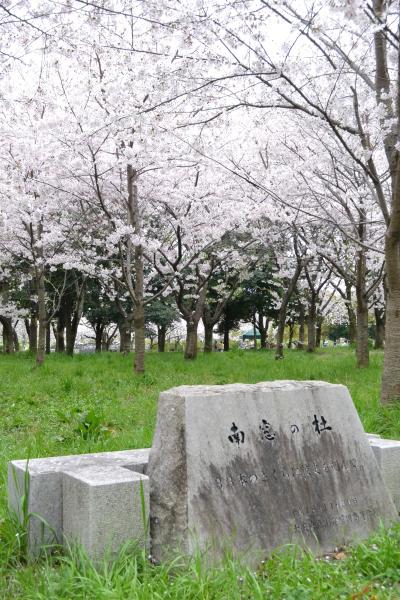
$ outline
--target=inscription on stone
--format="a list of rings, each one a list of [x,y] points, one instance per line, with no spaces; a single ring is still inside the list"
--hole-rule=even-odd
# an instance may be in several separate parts
[[[382,521],[388,524],[396,519],[396,511],[385,486],[347,388],[322,382],[270,382],[253,385],[201,386],[184,386],[161,393],[156,431],[150,456],[149,467],[151,494],[151,532],[153,556],[161,560],[173,550],[192,552],[197,545],[218,554],[226,543],[252,556],[258,552],[266,554],[276,547],[289,542],[298,542],[318,552],[325,552],[351,540],[368,536]]]

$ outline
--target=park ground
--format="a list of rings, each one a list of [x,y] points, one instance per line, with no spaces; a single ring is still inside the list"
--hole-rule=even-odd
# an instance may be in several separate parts
[[[227,557],[220,567],[206,570],[198,559],[186,563],[181,557],[161,566],[152,566],[143,550],[132,547],[125,547],[116,561],[95,566],[76,547],[68,554],[56,553],[33,562],[27,560],[24,531],[17,527],[6,507],[6,465],[11,459],[151,447],[159,392],[177,385],[247,383],[278,379],[323,380],[348,386],[366,431],[378,433],[387,438],[400,439],[400,407],[381,407],[379,403],[380,376],[383,356],[381,352],[372,352],[370,368],[357,370],[353,350],[345,348],[320,349],[313,355],[289,350],[284,360],[275,362],[273,351],[234,351],[199,356],[196,362],[183,361],[182,354],[146,354],[146,374],[137,376],[132,373],[132,357],[111,353],[70,357],[50,355],[42,367],[36,367],[34,358],[24,353],[13,356],[0,356],[0,457],[1,479],[0,502],[0,599],[145,599],[201,599],[236,600],[269,598],[290,600],[317,599],[400,599],[400,527],[379,531],[371,539],[326,558],[317,559],[297,548],[289,547],[279,551],[253,572]]]

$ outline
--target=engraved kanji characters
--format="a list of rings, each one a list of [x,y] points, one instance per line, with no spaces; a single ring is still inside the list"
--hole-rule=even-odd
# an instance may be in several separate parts
[[[320,435],[322,431],[325,431],[332,430],[332,426],[327,426],[327,422],[325,418],[321,415],[320,421],[318,420],[317,415],[314,414],[314,420],[312,423],[314,426],[316,434],[317,433]]]
[[[276,435],[272,428],[270,424],[266,419],[262,419],[261,425],[259,427],[260,436],[262,440],[272,441],[275,439],[275,435]]]
[[[232,433],[228,436],[228,440],[232,443],[235,443],[239,445],[239,444],[244,443],[245,435],[244,431],[239,431],[239,429],[234,422],[232,422],[232,426],[230,429]]]
[[[268,422],[266,418],[262,418],[258,431],[260,439],[265,442],[273,442],[276,438],[277,434],[270,422]],[[233,444],[239,445],[244,443],[245,439],[245,435],[244,431],[240,430],[236,423],[232,421],[232,425],[230,429],[231,433],[228,436],[228,440]],[[315,432],[319,435],[324,431],[331,431],[332,427],[326,423],[328,422],[322,414],[319,419],[315,413],[312,423]],[[298,424],[293,423],[288,426],[292,435],[300,432],[300,428]]]

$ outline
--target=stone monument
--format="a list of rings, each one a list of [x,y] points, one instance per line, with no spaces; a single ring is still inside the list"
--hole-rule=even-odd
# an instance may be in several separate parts
[[[317,553],[330,552],[335,546],[366,537],[378,527],[380,522],[388,525],[397,519],[397,514],[348,391],[345,386],[313,381],[309,382],[280,381],[246,385],[238,384],[218,386],[183,386],[161,393],[156,428],[147,474],[150,480],[150,532],[153,556],[157,560],[167,559],[174,551],[192,553],[196,547],[208,550],[210,556],[218,558],[226,545],[254,559],[286,543],[301,543]]]

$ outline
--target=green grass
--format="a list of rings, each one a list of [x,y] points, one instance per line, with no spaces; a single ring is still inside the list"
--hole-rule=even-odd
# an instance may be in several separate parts
[[[73,358],[51,355],[41,369],[35,366],[33,358],[23,354],[16,356],[0,356],[0,416],[2,427],[0,439],[0,459],[2,478],[0,498],[0,598],[25,598],[162,599],[234,599],[271,598],[275,599],[362,598],[400,598],[400,528],[378,532],[373,539],[350,550],[345,560],[318,560],[291,547],[279,552],[255,573],[226,557],[223,567],[204,570],[199,559],[184,564],[183,559],[157,567],[151,565],[141,551],[126,547],[116,561],[95,567],[76,548],[71,554],[48,557],[32,563],[25,561],[23,532],[18,530],[6,510],[6,465],[10,459],[150,447],[155,422],[157,398],[160,391],[181,384],[221,384],[235,382],[249,383],[277,379],[311,379],[342,383],[348,386],[366,430],[400,440],[400,407],[383,408],[378,404],[382,353],[372,351],[370,368],[363,370],[356,370],[353,353],[347,349],[327,349],[310,356],[296,351],[288,352],[284,361],[274,361],[273,352],[236,351],[199,356],[197,362],[185,362],[180,354],[146,355],[146,375],[136,377],[132,372],[132,358],[110,353],[97,356],[80,355]]]

